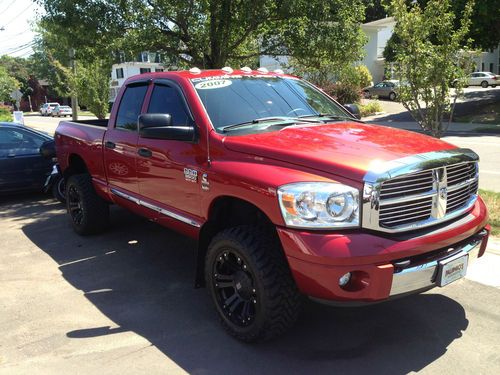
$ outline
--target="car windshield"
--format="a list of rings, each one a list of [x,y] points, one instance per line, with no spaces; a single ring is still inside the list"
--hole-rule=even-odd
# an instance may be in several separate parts
[[[265,122],[282,122],[289,125],[295,122],[301,122],[300,118],[310,118],[328,115],[333,117],[350,118],[349,114],[333,101],[321,92],[306,82],[298,79],[290,78],[254,76],[219,76],[221,77],[195,78],[192,82],[206,109],[212,123],[217,131],[222,131],[226,128],[242,125],[258,128]]]

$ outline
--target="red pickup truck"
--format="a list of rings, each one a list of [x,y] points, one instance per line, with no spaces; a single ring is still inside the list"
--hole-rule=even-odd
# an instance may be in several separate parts
[[[333,304],[372,303],[445,285],[464,276],[470,262],[484,253],[490,228],[487,224],[487,209],[478,194],[478,156],[473,152],[424,135],[361,122],[344,107],[306,81],[282,73],[260,70],[224,68],[220,70],[201,71],[197,70],[144,74],[128,79],[118,95],[108,121],[61,122],[56,131],[57,156],[67,185],[67,209],[76,233],[83,235],[105,230],[109,219],[109,204],[116,204],[198,240],[196,282],[198,286],[206,285],[225,330],[242,341],[263,341],[285,332],[298,317],[303,296]]]

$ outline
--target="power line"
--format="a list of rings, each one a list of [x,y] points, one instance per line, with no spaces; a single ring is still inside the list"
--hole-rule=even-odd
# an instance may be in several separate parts
[[[30,3],[26,8],[17,15],[10,20],[9,22],[2,26],[4,26],[5,27],[9,25],[13,22],[20,16],[30,8],[34,5],[34,3]]]
[[[30,42],[23,45],[5,50],[1,52],[0,53],[1,54],[10,54],[19,52],[27,48],[31,48],[34,44],[34,42]]]
[[[8,6],[3,10],[5,11],[1,12],[0,13],[4,14],[10,7],[15,1],[16,0],[12,0],[14,1],[10,1],[12,2],[8,4],[10,5],[6,5]]]

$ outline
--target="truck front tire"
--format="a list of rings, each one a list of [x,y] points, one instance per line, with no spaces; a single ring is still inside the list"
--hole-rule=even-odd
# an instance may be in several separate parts
[[[81,235],[95,234],[103,231],[109,226],[109,206],[102,198],[98,196],[93,187],[90,175],[86,174],[72,175],[68,180],[66,188],[66,202],[67,210],[70,216],[72,225],[75,231]]]
[[[233,336],[245,342],[262,342],[278,336],[286,332],[297,320],[300,310],[302,298],[295,284],[277,236],[268,228],[244,225],[223,230],[214,237],[210,244],[206,255],[205,270],[206,284],[224,328]]]

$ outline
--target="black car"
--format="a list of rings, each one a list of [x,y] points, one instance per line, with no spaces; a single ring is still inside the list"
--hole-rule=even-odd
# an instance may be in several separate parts
[[[53,137],[45,133],[34,130],[21,125],[17,125],[10,123],[0,123],[0,194],[27,191],[43,191],[47,178],[52,172],[55,162],[49,157],[43,156],[40,151],[40,147],[49,141],[53,141]]]

